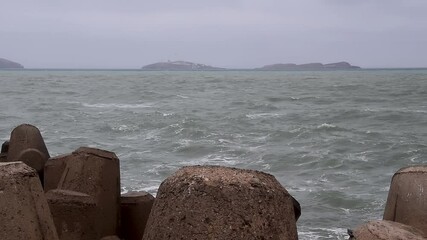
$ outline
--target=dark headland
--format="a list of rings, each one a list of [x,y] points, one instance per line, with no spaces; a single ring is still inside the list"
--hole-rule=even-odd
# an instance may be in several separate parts
[[[159,62],[147,65],[142,67],[141,70],[154,71],[207,71],[230,70],[245,70],[268,71],[312,71],[335,70],[351,70],[360,69],[360,67],[351,65],[347,62],[341,62],[325,64],[319,63],[311,63],[296,65],[298,64],[289,63],[285,64],[281,63],[276,64],[266,65],[260,68],[243,69],[239,69],[225,68],[215,67],[203,64],[190,62],[186,61],[169,61],[165,62]]]
[[[0,69],[23,69],[24,67],[20,64],[6,59],[0,58]]]

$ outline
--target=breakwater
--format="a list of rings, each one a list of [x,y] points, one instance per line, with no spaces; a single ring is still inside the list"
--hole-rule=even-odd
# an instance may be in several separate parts
[[[191,166],[182,168],[162,182],[156,198],[145,192],[136,192],[120,195],[120,179],[119,160],[113,152],[93,148],[81,147],[69,154],[54,157],[50,157],[38,128],[24,123],[13,130],[10,139],[2,144],[0,160],[0,183],[2,198],[0,202],[1,213],[0,222],[4,223],[0,229],[0,237],[5,240],[26,239],[72,240],[115,239],[237,239],[274,239],[293,240],[298,239],[296,222],[303,211],[299,203],[272,175],[257,171],[217,166]],[[376,239],[426,239],[427,231],[425,202],[427,198],[423,188],[427,186],[427,165],[402,168],[394,176],[392,181],[383,221],[372,221],[348,231],[349,239],[369,240]]]

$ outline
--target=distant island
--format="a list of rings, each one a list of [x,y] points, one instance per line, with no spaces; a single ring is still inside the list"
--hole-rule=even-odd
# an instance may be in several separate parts
[[[20,64],[6,59],[0,58],[0,69],[23,69],[24,67]]]
[[[351,65],[347,62],[341,62],[325,64],[319,63],[315,63],[301,64],[299,65],[291,63],[286,64],[278,63],[279,64],[266,65],[260,68],[248,69],[238,69],[220,68],[198,63],[194,63],[186,61],[168,61],[166,62],[160,62],[147,65],[142,67],[141,70],[152,71],[207,71],[230,70],[244,70],[267,71],[312,71],[335,70],[351,70],[360,69],[360,67]]]
[[[299,65],[291,63],[285,64],[280,64],[282,63],[277,64],[267,65],[257,69],[255,70],[270,71],[275,71],[296,70],[314,71],[325,70],[344,70],[359,69],[361,68],[357,66],[353,66],[347,62],[338,62],[336,63],[323,64],[321,63],[315,63],[301,64]]]
[[[222,70],[227,70],[223,68],[213,67],[208,65],[195,63],[184,61],[169,61],[167,62],[160,62],[144,66],[141,68],[142,70],[159,71],[203,71]]]

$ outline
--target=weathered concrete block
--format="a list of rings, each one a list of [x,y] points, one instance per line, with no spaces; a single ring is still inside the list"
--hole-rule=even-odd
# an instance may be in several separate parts
[[[283,186],[271,175],[257,171],[215,166],[193,166],[182,168],[164,181],[160,187],[148,220],[144,235],[142,240],[185,239],[232,239],[236,240],[259,239],[272,239],[291,240],[298,239],[295,216],[292,198]]]
[[[44,168],[44,188],[45,192],[57,188],[66,167],[67,161],[69,161],[76,157],[72,155],[74,154],[65,154],[63,155],[62,155],[50,158],[46,161]]]
[[[46,197],[53,215],[54,222],[58,233],[59,239],[64,240],[88,240],[99,239],[101,237],[98,230],[100,222],[97,221],[98,209],[93,197],[83,193],[65,190],[55,189],[47,192]]]
[[[5,240],[15,240],[19,239],[32,240],[57,240],[58,238],[53,220],[39,179],[35,170],[21,162],[9,162],[7,163],[0,163],[0,239]]]
[[[43,171],[45,163],[49,157],[48,151],[39,130],[34,126],[27,124],[22,124],[17,127],[12,131],[10,139],[8,152],[7,157],[7,162],[18,161],[22,161],[29,166],[34,168],[38,173],[43,184]]]
[[[393,177],[391,183],[384,214],[383,219],[402,223],[417,228],[422,231],[425,237],[427,237],[427,166],[415,166],[403,168],[396,172]]]
[[[52,171],[57,170],[62,173],[59,182],[55,184],[59,176],[48,171],[47,180],[49,189],[55,185],[56,189],[65,190],[86,194],[90,196],[97,207],[96,217],[92,227],[96,230],[98,239],[104,236],[117,235],[119,231],[120,207],[120,178],[119,161],[114,153],[97,149],[82,147],[73,152],[72,154],[49,162],[47,169],[52,165]],[[55,219],[62,216],[61,212],[66,210],[60,210],[61,204],[56,208],[52,208],[52,213]],[[63,227],[57,226],[59,232]],[[53,179],[49,178],[53,175]]]
[[[352,239],[359,240],[425,240],[421,233],[418,229],[399,223],[390,221],[382,220],[383,221],[379,220],[375,221],[371,221],[365,224],[358,227],[354,232],[354,238]]]
[[[143,235],[148,218],[153,204],[155,199],[152,195],[146,192],[143,191],[139,192],[131,192],[121,195],[121,232],[120,236],[124,239],[129,240],[141,240]]]

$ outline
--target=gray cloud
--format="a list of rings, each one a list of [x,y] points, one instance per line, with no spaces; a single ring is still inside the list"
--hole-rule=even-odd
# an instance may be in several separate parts
[[[191,0],[183,1],[115,1],[111,0],[97,1],[55,1],[51,0],[35,1],[4,1],[0,10],[0,56],[19,62],[28,67],[137,68],[145,64],[163,60],[186,60],[226,67],[254,67],[277,62],[330,62],[346,60],[354,64],[366,67],[425,67],[427,62],[427,46],[427,17],[424,12],[427,8],[427,0],[391,0],[387,1],[371,0],[305,0],[297,1],[283,0],[271,1],[237,0],[208,2]]]

